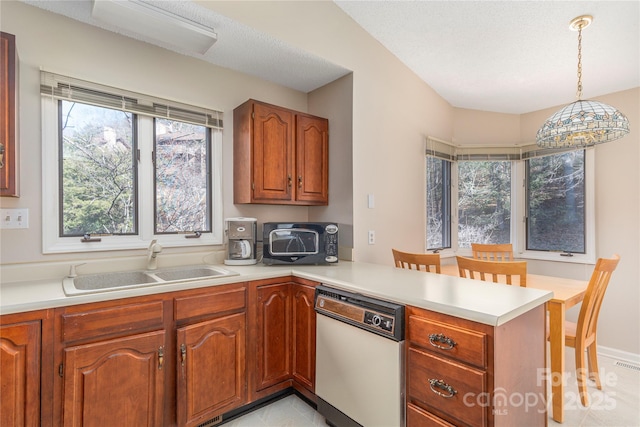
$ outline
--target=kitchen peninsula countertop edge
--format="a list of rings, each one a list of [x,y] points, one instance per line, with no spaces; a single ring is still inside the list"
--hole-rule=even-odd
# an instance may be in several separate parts
[[[24,281],[0,284],[0,314],[9,314],[140,296],[149,295],[235,283],[292,276],[323,283],[327,285],[372,297],[421,308],[493,326],[499,326],[550,300],[554,296],[552,292],[530,288],[523,288],[474,280],[439,274],[399,269],[391,266],[358,262],[342,261],[331,265],[317,265],[268,266],[261,264],[242,266],[223,266],[240,274],[235,276],[176,283],[159,284],[132,289],[107,291],[82,295],[68,296],[63,292],[62,277],[43,280]]]

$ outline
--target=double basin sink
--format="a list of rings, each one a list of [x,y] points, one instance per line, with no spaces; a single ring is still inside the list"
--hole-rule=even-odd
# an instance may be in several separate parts
[[[73,277],[64,277],[63,282],[63,289],[65,294],[69,296],[144,287],[190,281],[229,277],[240,274],[221,267],[206,265],[195,265],[160,269],[156,270],[143,270],[80,275]]]

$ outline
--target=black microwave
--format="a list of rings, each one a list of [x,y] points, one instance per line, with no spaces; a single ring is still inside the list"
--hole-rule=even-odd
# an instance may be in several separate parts
[[[288,223],[274,222],[263,223],[263,263],[267,265],[298,265],[309,264],[313,265],[338,263],[338,227],[337,223],[319,222],[292,222]]]

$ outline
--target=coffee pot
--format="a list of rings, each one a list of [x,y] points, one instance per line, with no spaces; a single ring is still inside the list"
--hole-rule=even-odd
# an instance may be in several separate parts
[[[228,265],[244,265],[257,264],[256,250],[257,218],[235,217],[226,219],[226,232],[228,241],[227,256],[224,263]]]

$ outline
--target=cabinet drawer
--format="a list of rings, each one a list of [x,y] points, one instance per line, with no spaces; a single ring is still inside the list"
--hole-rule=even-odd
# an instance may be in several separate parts
[[[463,328],[456,326],[430,320],[417,316],[409,316],[408,337],[409,341],[436,353],[473,365],[483,368],[487,367],[487,353],[486,346],[487,338],[486,334]]]
[[[183,320],[189,318],[194,318],[222,312],[242,309],[245,307],[246,293],[246,289],[244,286],[232,289],[227,288],[217,289],[210,292],[182,297],[175,298],[175,316],[176,320]]]
[[[163,328],[164,317],[162,301],[139,303],[98,309],[74,313],[62,313],[62,335],[64,343],[85,339],[94,339],[106,336],[112,336]]]
[[[408,362],[408,394],[410,400],[417,400],[441,413],[450,415],[469,425],[478,426],[485,426],[487,422],[487,415],[488,397],[486,392],[486,373],[471,367],[438,357],[429,353],[410,347]]]
[[[410,403],[407,406],[407,412],[406,421],[407,427],[454,427],[454,425]]]

